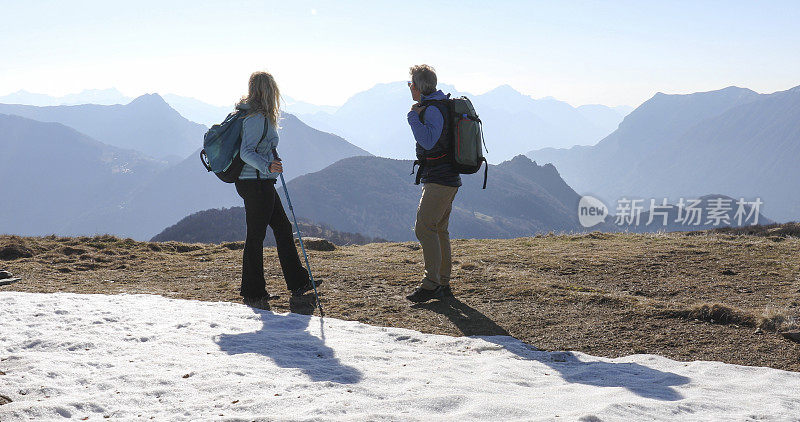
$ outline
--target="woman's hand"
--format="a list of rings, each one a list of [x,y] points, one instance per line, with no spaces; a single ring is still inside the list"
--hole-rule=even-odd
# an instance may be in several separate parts
[[[283,169],[281,161],[277,160],[276,160],[271,163],[269,167],[269,171],[272,173],[282,173]]]

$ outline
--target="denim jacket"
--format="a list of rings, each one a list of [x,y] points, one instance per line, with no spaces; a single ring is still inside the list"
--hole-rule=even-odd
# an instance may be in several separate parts
[[[239,177],[240,180],[253,180],[258,178],[260,172],[260,179],[276,179],[280,173],[273,173],[269,172],[269,166],[274,159],[272,149],[278,145],[279,137],[276,127],[261,113],[256,113],[245,116],[242,127],[242,141],[240,151],[240,157],[245,163],[243,168]],[[249,105],[245,104],[238,104],[236,109],[243,110],[249,110]],[[267,130],[263,140],[261,138],[266,123]]]

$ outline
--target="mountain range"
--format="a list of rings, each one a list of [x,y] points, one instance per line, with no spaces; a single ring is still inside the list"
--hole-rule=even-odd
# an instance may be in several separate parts
[[[145,240],[191,213],[211,208],[242,205],[233,185],[223,183],[203,168],[199,159],[199,146],[202,141],[202,133],[193,140],[193,152],[176,164],[172,165],[139,152],[107,145],[63,124],[41,122],[17,116],[2,115],[0,131],[0,196],[4,203],[0,221],[0,232],[29,235],[110,233]],[[287,180],[302,174],[319,170],[342,158],[369,154],[339,137],[310,128],[294,116],[285,115],[281,122],[279,150],[284,161]],[[86,123],[106,124],[102,119],[92,119],[88,113]],[[160,102],[154,102],[155,111],[164,109]]]
[[[602,198],[609,204],[621,197],[668,198],[674,204],[677,197],[694,198],[710,194],[765,200],[761,211],[773,218],[797,218],[800,208],[792,183],[800,171],[793,164],[800,138],[800,88],[767,95],[732,86],[723,90],[687,95],[658,94],[628,115],[614,132],[595,146],[537,150],[528,154],[544,166],[522,155],[490,167],[487,190],[480,190],[480,174],[467,176],[454,204],[450,230],[452,237],[503,238],[553,231],[584,231],[577,218],[578,194],[570,186]],[[31,116],[0,115],[0,196],[6,205],[0,213],[0,232],[30,235],[111,233],[145,240],[197,211],[242,205],[232,186],[222,183],[201,166],[197,157],[205,127],[186,119],[157,94],[148,94],[123,105],[32,106],[0,104],[0,110]],[[421,188],[412,184],[411,161],[377,157],[339,137],[313,128],[291,114],[283,114],[279,149],[284,160],[292,199],[299,216],[331,230],[393,240],[413,240],[413,222]],[[508,115],[533,100],[546,111],[548,101],[565,110],[563,102],[517,98],[506,88],[481,99],[503,105],[496,109]],[[171,148],[173,143],[189,142],[192,148],[189,154],[166,156],[153,153],[153,136],[159,148]],[[608,107],[578,106],[586,119],[601,122],[611,117]],[[365,108],[372,96],[363,94],[362,99],[338,109],[334,113],[373,113]],[[654,231],[639,227],[620,228],[606,221],[590,230],[613,231]],[[182,107],[197,106],[201,112],[222,113],[197,100],[185,98]],[[118,138],[109,121],[142,137]],[[556,123],[559,116],[536,111]],[[318,109],[313,115],[323,116],[329,112]],[[402,131],[408,131],[401,115]]]
[[[113,227],[85,218],[98,210],[113,209],[115,205],[125,200],[129,192],[153,179],[156,174],[166,168],[166,163],[152,159],[138,152],[106,145],[62,124],[38,122],[21,117],[0,114],[0,197],[3,205],[0,209],[0,232],[24,235],[95,233],[114,232]],[[75,231],[69,228],[81,220]]]
[[[551,97],[536,99],[520,93],[506,84],[481,95],[474,95],[456,90],[452,85],[440,84],[441,89],[455,96],[465,95],[471,99],[481,115],[490,150],[487,158],[494,164],[535,148],[594,144],[604,136],[612,132],[632,108],[627,106],[610,107],[598,104],[575,107]],[[342,136],[352,143],[373,154],[390,158],[413,158],[413,144],[405,116],[411,104],[408,88],[403,81],[377,85],[369,90],[355,94],[341,107],[316,105],[283,96],[282,111],[297,116],[315,128]],[[30,93],[23,90],[1,97],[0,103],[42,106],[85,104],[127,104],[138,99],[126,97],[114,88],[98,90],[88,90],[60,97]],[[172,94],[163,94],[163,101],[188,120],[208,126],[221,122],[233,109],[233,102],[228,106],[213,105],[194,98]],[[89,134],[112,145],[111,139],[105,139],[99,134]],[[33,114],[24,114],[7,109],[6,112],[36,118]],[[62,123],[70,124],[62,120],[51,119]]]
[[[113,87],[108,89],[88,89],[80,92],[57,97],[45,94],[33,93],[24,90],[20,90],[0,97],[0,103],[7,104],[17,104],[39,106],[75,105],[88,104],[105,105],[126,104],[134,99],[126,96]]]
[[[579,192],[588,193],[610,202],[623,197],[667,198],[674,202],[679,197],[698,197],[713,191],[736,198],[763,199],[762,211],[779,222],[800,218],[800,195],[793,194],[800,172],[796,159],[800,154],[800,87],[771,94],[759,94],[749,89],[730,87],[721,90],[683,95],[657,94],[628,115],[617,130],[596,145],[559,149],[541,149],[527,154],[533,159],[554,164],[567,182]]]
[[[78,105],[92,104],[97,105],[126,105],[137,99],[126,96],[114,88],[107,89],[89,89],[76,93],[58,97],[44,94],[33,93],[22,90],[0,97],[0,103],[7,104],[27,105],[40,107],[47,106]],[[234,109],[234,101],[228,106],[213,105],[194,98],[172,94],[160,95],[167,104],[188,120],[210,127],[211,125],[222,122],[227,115]],[[301,108],[306,111],[310,108]]]
[[[89,89],[76,93],[60,96],[54,96],[20,90],[0,97],[0,103],[39,106],[80,105],[85,104],[108,105],[122,105],[130,103],[134,98],[126,96],[113,87],[106,89]],[[169,93],[162,95],[163,99],[174,109],[189,120],[209,127],[222,121],[234,109],[235,99],[227,106],[214,105],[194,98]],[[317,105],[297,100],[288,96],[283,96],[281,108],[287,113],[294,114],[334,113],[338,108],[334,106]]]
[[[117,229],[136,239],[147,239],[191,213],[212,208],[229,207],[241,205],[242,201],[232,184],[225,184],[203,168],[198,158],[199,150],[179,163],[162,171],[149,183],[132,192],[130,198],[113,210],[94,216],[95,219],[113,221]],[[310,172],[317,172],[342,158],[369,154],[338,137],[310,128],[294,116],[286,115],[281,122],[279,152],[285,164],[284,176],[287,181]]]
[[[341,160],[322,170],[295,178],[288,185],[297,216],[341,230],[396,241],[415,240],[413,229],[416,208],[419,202],[421,186],[413,185],[414,176],[409,175],[413,162],[407,160],[397,160],[379,157],[352,157]],[[466,175],[454,202],[449,230],[452,238],[501,238],[525,236],[551,231],[583,231],[577,220],[577,208],[579,197],[561,178],[553,165],[539,166],[523,155],[506,162],[490,166],[487,190],[481,189],[482,174]]]
[[[174,162],[185,157],[195,151],[202,142],[206,127],[185,118],[167,104],[159,94],[145,94],[124,105],[102,105],[90,104],[66,106],[48,106],[42,107],[14,104],[0,104],[0,113],[16,115],[39,121],[61,123],[104,143],[116,147],[136,150],[155,158]]]
[[[504,85],[479,96],[457,91],[452,85],[440,84],[440,89],[455,96],[468,96],[475,106],[483,122],[488,152],[487,157],[491,163],[498,163],[535,148],[594,144],[615,129],[625,115],[627,108],[612,108],[600,105],[575,107],[552,98],[534,99]],[[399,159],[412,159],[414,155],[414,142],[405,117],[413,103],[406,82],[380,84],[353,96],[333,113],[318,111],[311,113],[298,113],[299,117],[314,127],[341,135],[352,143],[378,156]]]
[[[219,106],[210,104],[194,98],[170,94],[165,94],[163,97],[168,104],[182,115],[191,121],[203,124],[209,127],[215,124],[222,122],[228,114],[234,109],[235,101],[228,106]],[[281,110],[283,115],[290,114],[297,115],[302,114],[325,113],[333,113],[338,108],[331,106],[319,106],[305,102],[295,100],[285,95],[282,99]]]

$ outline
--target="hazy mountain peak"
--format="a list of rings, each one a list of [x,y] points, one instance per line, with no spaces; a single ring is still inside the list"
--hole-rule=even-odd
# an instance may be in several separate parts
[[[59,97],[38,93],[34,93],[21,89],[13,93],[0,97],[0,103],[13,104],[20,104],[37,106],[80,105],[87,104],[106,105],[125,104],[129,103],[132,98],[127,97],[114,87],[103,89],[86,89],[76,93],[67,94]]]
[[[453,86],[440,81],[437,88],[456,97],[467,95],[483,120],[486,140],[490,150],[487,159],[494,163],[498,163],[535,148],[548,146],[559,147],[594,144],[617,128],[627,111],[621,113],[605,106],[585,107],[579,110],[568,103],[554,99],[538,100],[520,92],[508,84],[502,84],[483,94],[472,94],[458,90]],[[404,117],[413,103],[405,81],[395,81],[388,83],[380,83],[351,97],[331,115],[313,112],[309,113],[287,108],[315,128],[338,134],[363,149],[377,155],[394,158],[413,158],[413,143],[409,144],[411,133]]]
[[[309,114],[322,113],[333,114],[338,110],[339,106],[323,105],[314,104],[295,99],[289,96],[282,96],[282,100],[281,109],[295,114]]]
[[[482,95],[509,95],[522,96],[526,96],[509,85],[507,84],[503,84],[489,91]]]
[[[91,104],[37,107],[24,105],[0,104],[0,113],[15,114],[42,121],[57,122],[71,127],[93,138],[110,145],[139,151],[152,157],[161,158],[173,156],[185,157],[193,153],[202,140],[203,134],[207,131],[204,126],[188,121],[166,103],[159,94],[146,94],[125,105],[103,105]]]
[[[525,155],[521,154],[520,154],[510,159],[512,160],[508,160],[508,162],[512,163],[516,163],[523,164],[521,163],[537,165],[536,162],[531,159]]]
[[[752,101],[761,95],[750,89],[730,86],[723,89],[685,94],[666,94],[662,92],[658,92],[632,112],[632,114],[639,114],[644,111],[652,112],[658,110],[658,112],[665,112],[664,107],[672,109],[677,107],[677,110],[670,110],[670,112],[678,112],[682,111],[690,116],[694,113],[683,110],[686,107],[696,107],[698,112],[707,112],[710,110],[721,107],[720,110],[712,114],[717,114],[736,104]],[[694,116],[696,119],[701,117]]]
[[[87,94],[110,94],[122,96],[124,95],[117,89],[113,87],[105,88],[85,89],[75,94],[70,94],[66,96],[74,95],[77,96]]]
[[[151,94],[144,94],[136,98],[129,103],[131,105],[156,105],[160,106],[164,105],[169,107],[168,103],[157,93],[153,93]]]
[[[560,179],[559,173],[554,165],[550,163],[540,165],[529,157],[523,154],[520,154],[507,161],[500,163],[498,167],[502,167],[533,170],[541,172],[540,174],[547,174],[551,177],[556,176]]]
[[[112,88],[100,89],[86,89],[77,93],[66,95],[57,99],[57,103],[67,105],[90,104],[110,105],[117,104],[127,104],[131,99],[123,94],[115,88],[111,87]]]
[[[53,98],[43,94],[34,93],[21,89],[17,91],[0,97],[0,103],[11,104],[19,104],[43,106],[54,105],[55,103]]]
[[[736,198],[762,198],[770,216],[781,220],[796,219],[800,208],[798,197],[786,193],[793,192],[792,184],[797,178],[796,158],[800,152],[800,88],[791,93],[758,94],[749,89],[731,86],[719,90],[681,95],[657,94],[626,117],[617,130],[595,146],[570,150],[538,150],[534,156],[540,161],[553,161],[567,181],[579,191],[591,192],[606,200],[634,196],[657,198],[695,197],[708,192],[725,192]]]
[[[692,98],[710,96],[721,96],[719,95],[730,96],[736,95],[741,96],[749,96],[760,95],[751,89],[734,86],[729,86],[724,88],[716,90],[698,92],[686,94],[666,94],[659,91],[648,101],[658,98],[662,98],[666,97],[673,98]]]

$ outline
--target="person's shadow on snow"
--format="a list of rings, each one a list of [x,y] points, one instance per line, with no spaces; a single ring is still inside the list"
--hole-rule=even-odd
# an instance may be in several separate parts
[[[445,316],[466,336],[473,336],[498,345],[524,359],[538,361],[559,372],[564,381],[602,387],[622,387],[642,397],[667,401],[680,400],[684,397],[671,386],[688,384],[691,379],[673,373],[660,371],[635,363],[616,363],[597,361],[586,362],[579,360],[578,356],[571,352],[547,352],[539,351],[512,337],[505,329],[477,310],[455,298],[418,304],[412,307],[433,311]]]
[[[259,331],[239,334],[221,334],[216,341],[221,350],[230,355],[248,353],[260,354],[273,360],[281,368],[299,368],[313,381],[329,381],[344,384],[353,384],[361,381],[364,375],[355,368],[343,364],[335,357],[333,349],[325,345],[323,329],[321,338],[310,334],[307,330],[312,319],[310,315],[291,313],[287,315],[278,315],[268,311],[252,309],[260,318],[263,325]],[[292,311],[297,311],[293,306]]]

